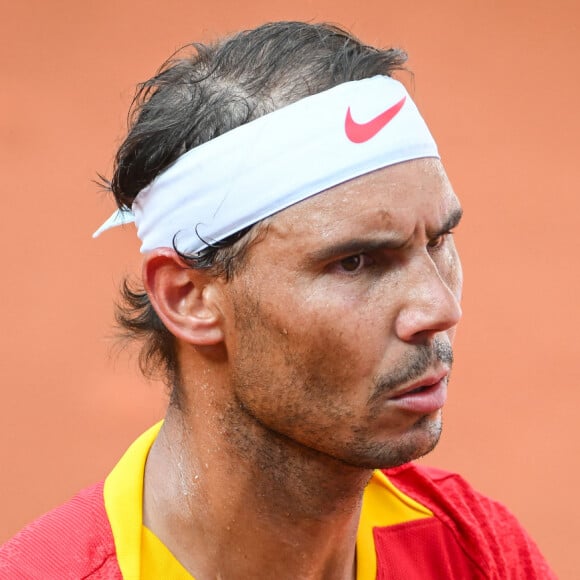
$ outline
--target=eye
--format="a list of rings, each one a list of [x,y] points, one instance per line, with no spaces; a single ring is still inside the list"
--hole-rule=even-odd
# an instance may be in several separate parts
[[[441,247],[445,242],[448,236],[452,235],[454,231],[450,230],[429,240],[426,247],[433,249],[437,249]]]
[[[369,256],[365,254],[357,254],[350,256],[346,257],[337,262],[337,265],[341,271],[349,273],[355,273],[367,266],[372,262]]]

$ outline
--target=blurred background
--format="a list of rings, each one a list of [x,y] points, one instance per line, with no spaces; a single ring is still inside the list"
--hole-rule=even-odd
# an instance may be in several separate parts
[[[191,40],[205,41],[270,20],[301,19],[340,23],[370,44],[407,48],[415,78],[412,92],[439,143],[445,165],[467,213],[457,236],[465,271],[464,319],[458,333],[455,368],[442,443],[424,462],[462,473],[480,490],[506,503],[527,527],[561,578],[577,578],[580,564],[577,491],[580,487],[578,412],[580,404],[579,214],[580,95],[580,4],[572,1],[426,0],[406,2],[326,0],[249,0],[244,3],[136,0],[95,2],[22,0],[5,4],[1,23],[0,156],[2,279],[0,290],[0,367],[2,379],[0,434],[0,543],[30,520],[63,501],[83,487],[105,477],[130,442],[165,412],[165,387],[141,379],[132,351],[116,352],[112,308],[122,276],[140,271],[138,246],[132,225],[92,241],[91,234],[113,210],[113,203],[93,182],[98,172],[111,175],[113,155],[125,132],[126,115],[136,84],[148,78],[174,50]]]

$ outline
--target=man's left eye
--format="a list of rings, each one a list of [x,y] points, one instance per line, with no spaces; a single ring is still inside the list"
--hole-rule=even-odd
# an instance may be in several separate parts
[[[434,249],[436,249],[442,246],[446,240],[447,236],[451,235],[453,233],[450,231],[439,235],[433,238],[427,243],[427,247]]]

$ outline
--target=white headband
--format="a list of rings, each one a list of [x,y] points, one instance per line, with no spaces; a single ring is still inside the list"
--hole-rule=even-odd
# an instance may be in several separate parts
[[[181,252],[194,253],[298,202],[338,184],[380,168],[413,159],[439,156],[436,145],[426,125],[403,85],[387,76],[377,76],[372,78],[344,83],[326,91],[305,98],[232,130],[187,152],[139,193],[132,206],[132,212],[119,210],[96,231],[93,237],[117,225],[135,221],[142,252],[175,245]]]

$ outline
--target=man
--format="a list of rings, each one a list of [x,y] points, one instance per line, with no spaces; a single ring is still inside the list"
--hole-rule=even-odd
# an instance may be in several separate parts
[[[462,210],[442,167],[434,141],[405,88],[390,76],[406,62],[403,51],[371,49],[341,30],[325,25],[276,22],[208,46],[196,45],[195,55],[167,63],[160,73],[140,88],[131,131],[118,152],[111,186],[120,210],[102,229],[134,219],[142,243],[144,291],[124,285],[125,306],[118,317],[128,332],[145,340],[141,361],[145,372],[162,371],[172,392],[165,420],[138,439],[107,478],[27,528],[1,549],[1,578],[265,578],[336,579],[547,578],[553,576],[533,542],[505,508],[475,492],[458,476],[409,463],[430,451],[438,441],[452,358],[451,344],[460,315],[462,272],[452,235]]]

